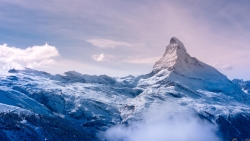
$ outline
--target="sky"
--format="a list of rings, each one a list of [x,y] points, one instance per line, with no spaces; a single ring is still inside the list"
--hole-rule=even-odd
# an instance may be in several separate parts
[[[1,69],[5,71],[11,68],[20,68],[27,67],[48,72],[53,74],[62,73],[73,70],[85,74],[97,75],[106,74],[110,76],[118,76],[137,75],[149,73],[152,69],[155,62],[162,57],[166,47],[169,43],[172,36],[176,37],[183,42],[189,54],[199,60],[215,67],[230,79],[237,78],[250,80],[250,7],[250,0],[211,0],[207,1],[197,0],[120,0],[107,0],[103,1],[99,0],[45,0],[41,1],[27,0],[0,0],[0,63]]]

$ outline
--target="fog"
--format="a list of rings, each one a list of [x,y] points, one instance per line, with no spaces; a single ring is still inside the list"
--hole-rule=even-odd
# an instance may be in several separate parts
[[[109,141],[220,141],[219,137],[216,135],[217,131],[217,126],[207,122],[196,117],[193,111],[184,108],[176,105],[170,105],[168,104],[163,106],[153,106],[146,112],[143,115],[144,118],[140,121],[135,122],[131,122],[128,126],[122,124],[112,127],[105,132],[105,138]]]

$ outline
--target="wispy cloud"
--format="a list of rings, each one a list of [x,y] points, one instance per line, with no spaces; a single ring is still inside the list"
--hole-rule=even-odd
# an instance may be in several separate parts
[[[98,55],[94,55],[93,54],[92,59],[98,62],[100,62],[104,61],[105,57],[104,53],[102,53]]]
[[[59,53],[57,49],[53,46],[51,46],[46,43],[45,45],[41,46],[37,46],[29,47],[25,49],[22,49],[14,47],[10,47],[6,44],[0,45],[0,62],[2,65],[2,69],[6,70],[12,68],[21,69],[25,67],[33,68],[34,67],[40,67],[53,64],[54,63],[54,59],[52,58],[59,56]]]
[[[121,62],[129,63],[138,64],[152,64],[159,60],[161,58],[159,57],[153,57],[139,58],[129,57],[131,58],[125,59]]]
[[[97,47],[102,48],[113,48],[121,46],[123,46],[127,47],[132,46],[132,45],[128,43],[115,41],[111,40],[103,39],[88,39],[90,40],[85,40],[88,42]]]
[[[218,69],[231,70],[234,68],[229,64],[215,63],[217,64],[213,64],[211,65]]]

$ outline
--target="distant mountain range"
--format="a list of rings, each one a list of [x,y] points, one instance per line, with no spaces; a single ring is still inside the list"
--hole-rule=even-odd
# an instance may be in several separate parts
[[[24,70],[11,69],[7,75],[0,75],[0,140],[33,140],[121,140],[128,141],[137,140],[126,135],[114,134],[110,134],[114,127],[118,127],[123,124],[127,130],[129,126],[148,120],[147,113],[151,113],[149,117],[156,116],[165,111],[171,111],[166,118],[175,119],[180,119],[179,115],[191,115],[200,122],[205,123],[214,128],[213,132],[215,137],[219,140],[227,141],[236,138],[240,140],[250,139],[250,81],[246,81],[235,79],[231,81],[224,75],[214,68],[189,55],[182,42],[175,37],[172,37],[168,45],[162,58],[155,63],[152,72],[144,75],[115,78],[104,75],[97,76],[93,75],[83,75],[74,71],[67,72],[62,75],[52,75],[48,73],[27,68]],[[155,107],[161,110],[156,114],[151,114]],[[201,134],[206,130],[197,133],[197,137]],[[198,141],[210,139],[203,138]],[[146,138],[150,141],[155,139]],[[181,122],[185,128],[185,123]],[[198,138],[194,138],[193,140],[198,140]],[[184,137],[182,140],[187,141]]]

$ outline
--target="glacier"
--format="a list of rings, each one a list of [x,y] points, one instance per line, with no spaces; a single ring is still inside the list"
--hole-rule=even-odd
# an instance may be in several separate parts
[[[224,75],[214,68],[189,55],[183,43],[175,37],[172,37],[161,59],[155,63],[151,72],[140,76],[112,77],[105,75],[96,76],[83,74],[73,71],[66,72],[62,75],[58,74],[54,75],[48,73],[27,68],[23,70],[10,69],[7,73],[0,75],[0,140],[108,140],[117,140],[132,141],[137,140],[152,141],[171,140],[175,141],[202,140],[221,140],[225,141],[234,139],[245,140],[250,138],[250,110],[249,81],[245,81],[237,79],[231,81]],[[183,129],[193,129],[193,133]],[[165,135],[169,135],[164,138],[158,138]],[[153,132],[152,128],[158,131],[159,132]],[[145,138],[141,138],[142,134]]]

